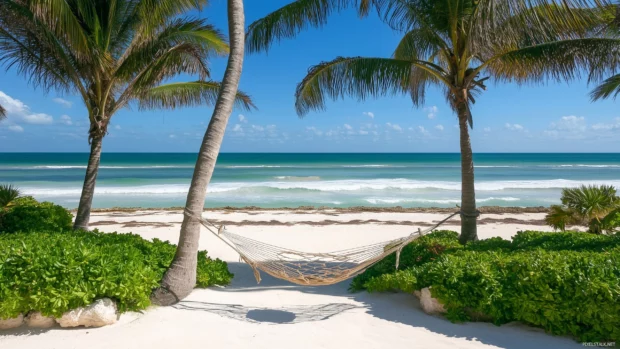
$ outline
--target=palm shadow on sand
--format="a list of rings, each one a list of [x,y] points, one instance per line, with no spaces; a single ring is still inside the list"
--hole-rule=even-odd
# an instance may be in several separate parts
[[[488,323],[474,322],[459,324],[452,323],[444,318],[425,314],[421,309],[418,300],[412,295],[401,293],[376,293],[370,294],[366,292],[352,293],[348,291],[349,282],[343,282],[335,285],[314,287],[296,285],[261,273],[262,281],[257,285],[251,268],[246,263],[229,263],[229,269],[236,275],[228,287],[212,289],[218,292],[250,292],[262,290],[292,290],[304,293],[342,297],[343,303],[330,303],[329,311],[322,313],[320,307],[325,305],[317,306],[315,314],[306,319],[291,319],[292,315],[300,314],[300,307],[269,309],[236,305],[238,314],[232,316],[220,312],[219,315],[230,317],[252,322],[285,323],[294,323],[306,321],[321,321],[355,308],[365,309],[368,314],[381,319],[414,327],[419,327],[449,337],[460,338],[508,349],[516,349],[582,348],[581,344],[570,338],[550,335],[542,330],[519,324],[510,324],[498,326]],[[180,302],[177,309],[200,310],[195,308],[223,307],[229,310],[231,305],[216,305],[205,303],[198,305],[193,302]],[[252,310],[262,310],[252,314]]]

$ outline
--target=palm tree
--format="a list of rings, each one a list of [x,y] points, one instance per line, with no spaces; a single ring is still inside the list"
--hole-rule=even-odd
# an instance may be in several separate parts
[[[600,234],[606,231],[611,232],[617,227],[617,217],[620,206],[620,197],[617,196],[615,187],[605,185],[599,186],[584,186],[576,188],[569,188],[563,189],[561,199],[562,205],[556,205],[552,206],[550,211],[545,218],[545,222],[557,230],[565,231],[567,226],[573,225],[588,226],[591,233]]]
[[[9,67],[14,66],[36,86],[80,95],[88,111],[90,154],[74,228],[87,230],[100,160],[103,139],[106,135],[111,118],[121,109],[136,103],[140,109],[169,108],[192,105],[213,104],[220,89],[220,83],[209,80],[208,58],[228,54],[228,46],[223,35],[204,20],[178,16],[192,9],[201,9],[208,0],[76,0],[72,1],[0,0],[0,61]],[[179,74],[196,74],[198,81],[165,83]],[[235,100],[238,106],[248,109],[254,105],[246,94],[239,93]]]
[[[618,63],[619,40],[581,37],[599,23],[604,9],[594,8],[600,1],[574,0],[562,1],[563,8],[551,1],[505,0],[340,0],[336,1],[314,0],[298,0],[251,24],[248,33],[248,47],[250,51],[266,51],[273,42],[294,36],[307,26],[319,27],[325,23],[330,13],[355,4],[361,16],[375,6],[384,22],[404,35],[391,58],[340,57],[313,67],[296,89],[296,110],[301,117],[313,110],[324,109],[326,100],[352,96],[362,100],[371,97],[399,94],[409,94],[415,106],[423,106],[427,86],[437,86],[442,88],[448,103],[457,115],[460,133],[462,196],[461,201],[461,243],[477,239],[477,215],[474,184],[474,166],[469,131],[473,124],[471,108],[476,96],[486,89],[485,81],[492,76],[495,80],[521,83],[568,79],[578,76],[580,67],[591,69],[591,78],[597,79],[603,70]]]
[[[244,7],[243,0],[228,0],[228,24],[230,40],[230,52],[225,73],[212,116],[201,145],[186,203],[186,211],[181,228],[179,242],[175,256],[161,283],[161,287],[154,291],[151,298],[155,304],[164,305],[174,304],[191,293],[196,283],[196,274],[197,256],[200,234],[200,222],[196,219],[202,215],[207,187],[211,179],[225,131],[235,100],[242,70],[244,57],[245,25]]]
[[[2,106],[1,104],[0,107],[0,121],[4,120],[6,117],[6,111]]]

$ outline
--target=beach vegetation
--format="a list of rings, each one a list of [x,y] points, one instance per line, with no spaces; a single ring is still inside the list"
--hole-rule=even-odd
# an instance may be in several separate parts
[[[204,207],[207,189],[213,174],[228,122],[234,106],[242,71],[245,54],[245,17],[243,0],[227,0],[227,11],[230,42],[230,52],[221,88],[218,93],[212,116],[200,148],[186,202],[184,217],[180,232],[178,249],[171,267],[166,272],[161,282],[161,286],[154,291],[151,300],[158,305],[168,305],[176,303],[190,294],[196,283],[196,254],[199,244],[202,214]]]
[[[143,310],[151,304],[149,297],[153,289],[157,287],[175,255],[176,246],[157,239],[150,241],[133,234],[107,233],[68,230],[70,231],[41,231],[26,233],[0,234],[0,319],[12,318],[30,311],[41,311],[43,315],[59,317],[68,310],[87,305],[100,298],[109,298],[115,301],[120,312]],[[226,262],[209,258],[206,251],[197,252],[196,279],[195,287],[202,288],[215,285],[227,285],[233,276],[228,270]]]
[[[550,211],[545,218],[545,221],[556,230],[564,231],[570,226],[583,226],[588,228],[588,232],[595,234],[612,233],[616,231],[620,226],[620,197],[617,196],[616,189],[612,186],[603,185],[599,186],[592,185],[588,186],[585,185],[577,188],[566,188],[562,190],[561,201],[562,205],[555,205],[551,207]]]
[[[184,106],[214,105],[221,87],[220,83],[210,79],[209,59],[228,54],[229,48],[224,35],[205,20],[184,16],[187,11],[204,8],[208,0],[170,0],[148,1],[129,0],[99,1],[80,0],[65,2],[25,0],[8,0],[0,2],[0,62],[24,75],[35,87],[78,95],[83,101],[89,122],[88,139],[91,148],[81,195],[74,225],[75,229],[87,229],[101,156],[103,138],[107,135],[112,118],[122,109],[134,106],[142,110],[162,108],[172,109]],[[233,94],[231,103],[248,110],[254,106],[248,95],[241,92]],[[197,77],[195,81],[181,82],[169,80],[184,74]]]
[[[539,83],[549,80],[570,80],[587,71],[591,80],[598,80],[603,73],[616,67],[620,40],[613,37],[598,37],[591,34],[606,24],[605,20],[615,8],[599,6],[603,3],[596,1],[540,1],[532,2],[512,0],[499,3],[492,0],[469,1],[461,0],[420,0],[410,1],[388,0],[353,0],[347,1],[299,0],[282,7],[250,25],[248,31],[248,48],[250,52],[267,51],[274,42],[293,37],[308,27],[322,27],[331,14],[350,6],[357,6],[360,16],[365,16],[374,8],[385,23],[403,36],[391,57],[341,57],[313,66],[297,87],[295,107],[299,116],[326,108],[327,99],[335,100],[349,96],[362,100],[389,95],[409,95],[415,107],[424,107],[426,91],[432,86],[442,90],[448,104],[457,116],[460,133],[462,201],[461,206],[461,244],[477,239],[477,215],[474,182],[474,167],[469,131],[474,125],[472,106],[486,88],[490,78],[500,82]]]
[[[0,210],[5,210],[14,204],[16,199],[21,195],[19,189],[12,185],[8,184],[0,184]]]
[[[50,202],[38,202],[27,202],[23,204],[16,204],[1,214],[0,219],[0,232],[8,233],[21,232],[54,231],[66,231],[71,230],[72,226],[73,216],[68,210],[63,207]]]
[[[404,265],[396,271],[392,260],[384,260],[354,279],[352,286],[355,290],[364,289],[371,292],[394,291],[412,292],[429,286],[433,297],[438,299],[447,310],[446,316],[453,321],[491,321],[498,325],[513,321],[517,321],[543,328],[550,333],[558,335],[571,335],[582,341],[620,341],[620,235],[598,235],[575,232],[552,233],[527,231],[518,233],[509,241],[497,238],[473,242],[463,246],[458,244],[457,233],[436,232],[415,241],[407,247],[409,252],[400,258]]]

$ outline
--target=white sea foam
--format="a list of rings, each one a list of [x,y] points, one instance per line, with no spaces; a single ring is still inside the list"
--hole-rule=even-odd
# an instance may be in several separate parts
[[[372,204],[394,204],[413,203],[436,204],[457,204],[461,203],[461,199],[419,199],[397,198],[369,198],[364,200]],[[504,201],[509,202],[520,201],[521,199],[513,197],[488,197],[490,198],[477,199],[476,202],[483,203],[493,201]]]
[[[343,180],[321,181],[280,181],[258,182],[236,182],[212,183],[209,187],[209,193],[231,193],[237,191],[241,195],[251,193],[263,196],[269,196],[273,190],[303,190],[325,192],[358,192],[363,193],[369,191],[412,191],[427,190],[460,191],[461,187],[460,182],[440,181],[425,181],[402,179],[373,179],[371,180]],[[612,181],[579,181],[559,179],[553,180],[499,181],[476,182],[476,189],[480,191],[527,190],[558,189],[568,187],[575,187],[585,184],[598,185],[605,184],[620,187],[620,180]],[[164,195],[185,194],[189,188],[187,184],[164,184],[160,185],[126,186],[97,186],[96,195]],[[77,186],[68,188],[30,187],[23,186],[22,191],[27,195],[39,195],[54,196],[79,195],[81,188]]]

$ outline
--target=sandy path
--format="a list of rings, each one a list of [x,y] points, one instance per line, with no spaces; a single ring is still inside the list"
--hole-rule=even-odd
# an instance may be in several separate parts
[[[348,282],[326,287],[307,287],[297,286],[262,274],[264,280],[257,286],[249,266],[238,262],[238,256],[218,239],[205,232],[201,238],[201,248],[208,250],[211,256],[227,260],[235,277],[230,287],[194,291],[188,299],[173,307],[151,309],[142,314],[124,314],[118,324],[106,328],[38,331],[22,328],[0,336],[0,348],[46,348],[146,348],[150,349],[169,348],[339,348],[513,348],[576,348],[583,347],[572,339],[547,335],[540,330],[514,324],[498,327],[485,323],[453,324],[442,318],[425,315],[421,310],[415,297],[405,294],[347,293]],[[419,213],[297,213],[278,211],[235,213],[219,211],[209,213],[209,219],[227,222],[229,230],[266,242],[307,251],[326,251],[363,245],[406,235],[416,228],[402,222],[428,222],[443,219],[445,214]],[[91,219],[93,226],[105,231],[134,232],[146,237],[177,241],[181,216],[179,212],[148,211],[131,213],[119,212],[98,213]],[[507,238],[518,231],[528,229],[549,230],[538,225],[544,214],[521,214],[485,215],[484,219],[495,219],[499,222],[480,225],[480,238],[500,236]],[[280,222],[253,226],[251,222]],[[456,221],[445,228],[457,230]],[[358,225],[359,221],[377,221]]]

